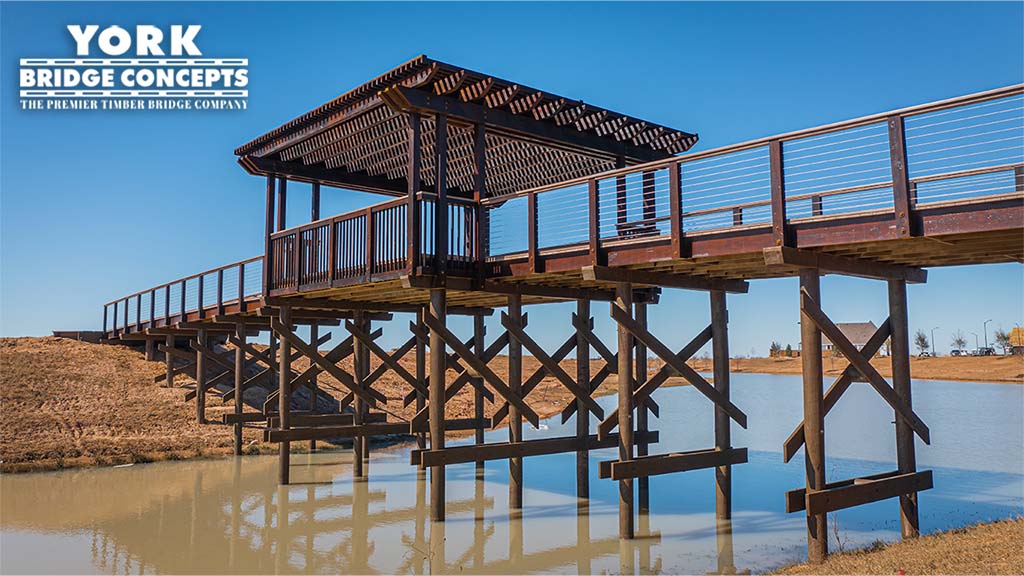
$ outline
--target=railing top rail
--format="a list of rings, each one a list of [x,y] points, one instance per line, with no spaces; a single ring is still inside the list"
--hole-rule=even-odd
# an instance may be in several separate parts
[[[322,218],[318,220],[276,232],[271,234],[271,239],[274,239],[330,224],[332,222],[340,221],[365,215],[367,211],[376,212],[397,206],[404,205],[409,201],[406,197],[400,197],[347,212]]]
[[[104,304],[105,307],[151,292],[204,276],[220,271],[263,260],[263,255],[260,255],[225,265],[200,272],[184,277],[148,288],[125,296],[120,297]]]
[[[1024,84],[1017,84],[991,90],[874,114],[829,124],[785,133],[720,147],[612,170],[592,175],[554,183],[502,196],[487,198],[482,201],[483,206],[503,203],[511,199],[585,183],[594,179],[600,180],[644,171],[661,169],[677,163],[684,163],[759,147],[774,141],[790,141],[805,137],[819,135],[876,123],[893,116],[913,116],[1020,94],[1024,94]]]

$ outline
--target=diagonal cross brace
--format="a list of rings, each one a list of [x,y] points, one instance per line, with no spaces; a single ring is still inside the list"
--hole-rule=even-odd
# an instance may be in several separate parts
[[[473,355],[471,351],[458,340],[444,325],[431,315],[424,315],[424,321],[430,329],[437,332],[444,342],[486,381],[500,395],[521,411],[526,418],[535,428],[539,427],[539,417],[536,412],[525,403],[521,397],[513,393],[508,387],[488,366]]]
[[[346,320],[345,325],[346,329],[358,340],[364,345],[386,365],[400,377],[413,387],[424,394],[428,393],[428,389],[419,382],[399,363],[378,345],[374,342],[370,335],[351,322]],[[367,382],[363,382],[362,385],[367,385]]]
[[[825,393],[823,399],[823,417],[831,410],[860,373],[851,364],[846,367],[842,373],[833,383]],[[861,356],[868,359],[874,356],[890,335],[891,331],[890,320],[887,320],[879,327],[860,351]],[[805,441],[804,432],[804,424],[802,420],[784,443],[783,450],[784,462],[789,462]]]
[[[539,366],[526,382],[522,385],[522,397],[527,397],[534,388],[539,385],[548,374],[546,366]],[[564,359],[576,346],[576,335],[570,335],[568,339],[561,346],[550,358],[557,363]],[[492,427],[496,427],[507,417],[509,410],[509,405],[506,401],[492,416]]]
[[[743,428],[747,428],[747,418],[744,412],[737,407],[726,397],[705,380],[701,375],[676,357],[668,348],[630,317],[627,313],[616,306],[611,306],[611,315],[617,322],[669,366],[683,377],[696,389],[703,394],[726,413]]]
[[[634,391],[633,399],[634,405],[638,405],[641,400],[649,400],[651,394],[672,376],[679,373],[667,362],[660,370]],[[712,339],[712,328],[710,324],[696,336],[674,356],[679,362],[684,364],[705,345]],[[608,435],[618,424],[618,415],[615,411],[605,420],[598,425],[598,436]]]
[[[823,312],[806,290],[801,290],[801,309],[854,367],[863,375],[877,392],[914,431],[926,444],[930,444],[930,430],[916,414],[893,389],[869,362]]]
[[[335,378],[349,389],[359,398],[365,401],[372,407],[377,407],[378,402],[386,403],[386,397],[372,389],[364,388],[354,381],[352,376],[324,357],[313,347],[307,344],[292,331],[290,327],[285,325],[277,317],[271,317],[271,326],[277,334],[304,355],[314,364]]]
[[[459,375],[453,383],[445,389],[445,401],[448,401],[468,383],[479,389],[486,399],[490,402],[494,403],[494,395],[490,390],[486,389],[485,385],[477,380],[475,375],[471,373],[459,363],[457,354],[449,354],[446,360],[446,368],[451,369]],[[508,336],[506,331],[489,346],[481,357],[484,363],[488,363],[492,359],[508,344]],[[410,323],[410,330],[414,333],[416,338],[427,340],[429,336],[413,323]],[[404,397],[403,406],[409,406],[416,398],[416,390],[412,390]],[[472,337],[462,343],[468,348],[474,343]]]
[[[592,412],[599,418],[604,418],[604,411],[590,395],[588,390],[579,384],[562,369],[560,365],[549,356],[540,345],[535,342],[513,319],[503,312],[501,316],[501,321],[512,337],[521,343],[546,369],[554,377]]]

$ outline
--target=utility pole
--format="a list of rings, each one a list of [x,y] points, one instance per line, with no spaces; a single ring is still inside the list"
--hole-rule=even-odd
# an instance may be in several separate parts
[[[985,347],[988,348],[987,329],[987,324],[993,320],[991,319],[984,321],[983,326],[983,327]]]
[[[937,347],[934,336],[934,332],[940,327],[935,327],[931,329],[931,340],[932,354],[937,357],[938,355]]]

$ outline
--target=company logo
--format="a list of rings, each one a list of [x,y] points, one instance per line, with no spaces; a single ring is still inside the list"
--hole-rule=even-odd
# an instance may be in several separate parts
[[[201,25],[170,25],[166,30],[153,25],[137,25],[132,32],[117,25],[101,28],[97,25],[68,25],[67,30],[75,44],[75,57],[53,58],[20,58],[19,83],[21,108],[27,110],[225,110],[246,108],[248,95],[248,58],[204,58],[197,42]],[[103,57],[91,57],[94,52],[102,53]]]

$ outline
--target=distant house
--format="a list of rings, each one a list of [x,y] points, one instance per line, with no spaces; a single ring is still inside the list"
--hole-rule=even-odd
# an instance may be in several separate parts
[[[1011,353],[1015,355],[1024,355],[1024,328],[1016,327],[1011,330],[1010,339]]]
[[[867,322],[839,323],[836,324],[839,329],[852,344],[856,346],[858,350],[862,348],[876,331],[878,327],[872,321]],[[822,350],[836,352],[834,345],[824,334],[822,337]]]

